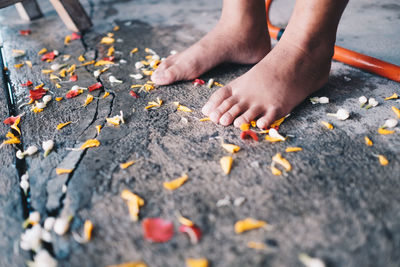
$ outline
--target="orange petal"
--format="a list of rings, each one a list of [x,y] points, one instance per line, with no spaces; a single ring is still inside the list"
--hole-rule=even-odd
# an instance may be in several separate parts
[[[188,180],[188,175],[184,175],[178,178],[168,182],[164,182],[163,185],[165,189],[172,190],[178,189],[180,187]]]
[[[237,234],[243,233],[243,232],[251,230],[256,229],[263,227],[267,225],[267,222],[253,219],[254,218],[246,218],[246,219],[239,221],[236,222],[234,227]]]

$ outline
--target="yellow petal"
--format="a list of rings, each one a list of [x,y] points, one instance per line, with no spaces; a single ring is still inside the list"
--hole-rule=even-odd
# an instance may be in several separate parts
[[[333,125],[327,122],[323,121],[321,121],[321,124],[325,126],[326,128],[330,130],[334,129]]]
[[[256,121],[251,121],[250,123],[252,127],[256,127]]]
[[[105,92],[102,98],[104,99],[105,98],[111,94],[109,92]]]
[[[61,88],[61,85],[58,83],[55,84],[56,88]]]
[[[60,101],[64,98],[62,97],[56,97],[55,100],[59,102]]]
[[[128,208],[130,215],[131,219],[134,221],[138,221],[139,217],[139,211],[140,207],[144,205],[144,200],[137,195],[125,189],[121,193],[121,197],[125,200],[127,201]]]
[[[392,109],[394,113],[398,116],[399,119],[400,117],[400,109],[396,108],[397,107],[392,106]]]
[[[182,105],[178,105],[177,110],[185,112],[192,112],[192,110],[191,109],[187,107]]]
[[[28,60],[26,60],[25,63],[27,65],[31,68],[32,68],[32,62]]]
[[[89,94],[88,94],[84,104],[83,106],[85,107],[93,101],[94,97],[93,95]]]
[[[221,87],[225,86],[224,85],[218,82],[214,82],[214,85]]]
[[[220,164],[222,169],[225,174],[229,174],[233,163],[233,158],[230,156],[225,156],[220,159]]]
[[[54,74],[50,74],[50,80],[55,80],[56,79],[61,80],[59,77]]]
[[[395,133],[395,131],[393,130],[388,130],[383,128],[379,128],[378,131],[379,134],[384,135],[389,135]]]
[[[285,151],[285,152],[289,153],[291,152],[295,152],[302,151],[302,148],[300,147],[287,147]]]
[[[387,96],[384,100],[398,99],[399,98],[397,94],[395,92],[392,96],[388,97]]]
[[[145,202],[144,201],[144,200],[137,195],[126,189],[124,189],[121,193],[121,198],[127,201],[138,201],[136,202],[140,205],[138,206],[143,206]]]
[[[240,147],[236,145],[232,144],[222,144],[221,146],[228,152],[233,154],[234,153],[239,151],[240,149]]]
[[[1,144],[19,144],[20,142],[19,138],[14,135],[13,133],[9,132],[6,135],[6,136],[8,139],[2,142],[4,143]]]
[[[64,78],[65,76],[66,78],[66,75],[67,69],[63,68],[65,69],[60,70],[59,75]]]
[[[250,241],[247,243],[247,247],[257,250],[264,250],[268,248],[265,243],[260,242]]]
[[[270,128],[274,128],[281,125],[283,123],[286,118],[286,117],[287,116],[283,117],[277,120],[270,125]]]
[[[72,169],[66,169],[60,168],[56,168],[56,171],[57,175],[68,174],[72,172],[74,170]]]
[[[120,121],[121,121],[119,117],[120,116],[114,116],[116,117],[106,118],[106,121],[111,124],[116,126],[120,125]]]
[[[208,117],[203,118],[199,119],[200,122],[209,121],[210,121],[210,118]]]
[[[88,61],[81,64],[81,66],[85,66],[94,64],[95,62],[95,60],[90,60],[92,61]]]
[[[85,61],[85,57],[81,54],[78,58],[78,59],[80,62],[84,62]]]
[[[21,63],[19,64],[15,64],[14,67],[18,69],[22,67],[25,63]]]
[[[112,46],[108,49],[107,53],[107,57],[108,55],[109,57],[113,55],[115,51],[115,50],[114,46]]]
[[[43,69],[41,72],[44,74],[49,74],[55,71],[52,70],[50,69]]]
[[[280,139],[282,138],[272,137],[268,135],[266,135],[265,138],[266,141],[273,142],[281,142],[285,140]],[[285,139],[286,141],[286,138]]]
[[[47,52],[48,50],[45,48],[41,49],[38,53],[38,55],[41,55]]]
[[[246,131],[250,129],[250,124],[249,123],[245,123],[241,125],[240,128],[242,131]]]
[[[292,168],[291,165],[287,159],[283,158],[281,154],[279,153],[277,153],[277,154],[273,156],[272,160],[276,163],[281,165],[281,166],[285,168],[286,171],[291,171]]]
[[[71,65],[66,71],[69,73],[71,73],[75,72],[76,68],[76,64]]]
[[[373,142],[372,141],[369,137],[366,136],[364,137],[365,143],[367,146],[373,146]]]
[[[88,240],[92,240],[91,239],[93,228],[93,224],[90,220],[86,220],[84,224],[84,236],[85,240],[90,241]]]
[[[100,134],[100,133],[102,126],[103,125],[96,125],[96,129],[98,134]]]
[[[142,69],[143,74],[147,76],[151,76],[153,73],[153,71],[152,70],[148,70],[144,69],[143,71]]]
[[[271,170],[272,174],[278,176],[282,175],[282,173],[279,169],[274,166],[271,165]]]
[[[134,54],[134,53],[138,52],[138,48],[135,48],[131,50],[130,53],[130,54]]]
[[[147,265],[143,262],[126,262],[128,263],[124,263],[116,265],[110,265],[106,267],[147,267]]]
[[[18,126],[19,122],[20,124],[21,117],[18,116],[14,123],[11,127],[13,129],[19,133],[20,136],[21,134],[21,132]]]
[[[251,230],[256,229],[263,227],[267,225],[267,222],[253,219],[254,218],[246,218],[246,219],[239,221],[236,222],[234,227],[237,234],[243,233],[243,232]]]
[[[85,142],[85,143],[81,145],[80,149],[83,150],[87,148],[96,147],[97,147],[101,144],[100,143],[97,139],[90,139]]]
[[[204,258],[196,259],[192,258],[188,258],[187,260],[186,258],[186,266],[189,267],[208,267],[208,260]]]
[[[67,35],[64,40],[64,44],[67,45],[69,44],[71,40],[71,36],[69,35]]]
[[[180,224],[191,227],[194,226],[194,223],[190,220],[180,215],[177,217]]]
[[[101,43],[104,44],[110,44],[114,43],[115,39],[111,37],[104,37],[101,39]]]
[[[188,180],[188,175],[184,175],[178,178],[168,182],[164,182],[163,185],[165,189],[172,190],[178,189],[180,187]]]
[[[93,65],[96,66],[100,66],[112,64],[116,64],[112,61],[104,60],[99,60]]]
[[[379,160],[380,164],[384,166],[387,165],[388,165],[389,162],[386,157],[382,155],[378,155]]]
[[[56,128],[58,129],[56,130],[59,130],[72,123],[71,121],[67,122],[58,124]]]
[[[135,161],[129,161],[125,163],[121,163],[120,166],[121,169],[125,169],[129,167],[135,163]]]

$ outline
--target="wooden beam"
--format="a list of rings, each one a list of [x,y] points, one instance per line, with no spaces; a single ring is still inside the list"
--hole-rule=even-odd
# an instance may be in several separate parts
[[[19,14],[22,19],[28,21],[33,20],[37,18],[39,18],[43,16],[41,11],[36,1],[37,0],[25,0],[23,1],[15,4],[15,8],[16,7]]]
[[[74,32],[78,32],[83,31],[89,29],[92,25],[92,23],[82,6],[78,0],[50,0],[50,1],[56,10],[58,14],[63,21],[67,28]]]
[[[0,0],[0,8],[2,8],[12,5],[21,1],[22,0]]]

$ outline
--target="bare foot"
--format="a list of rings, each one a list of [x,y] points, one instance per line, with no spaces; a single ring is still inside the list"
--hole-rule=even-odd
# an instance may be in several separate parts
[[[277,119],[286,115],[297,105],[313,92],[319,89],[327,81],[330,69],[333,47],[326,49],[322,47],[307,51],[296,45],[296,42],[287,41],[287,38],[281,40],[273,50],[261,61],[246,73],[229,84],[215,92],[203,108],[202,112],[214,122],[226,126],[234,122],[235,127],[239,127],[244,123],[248,123],[253,120],[257,120],[257,126],[262,129],[266,128],[270,125]]]
[[[255,66],[245,74],[213,94],[202,110],[205,115],[210,117],[212,121],[226,126],[233,122],[236,127],[257,119],[257,126],[262,129],[267,128],[275,120],[287,114],[310,94],[320,88],[328,79],[339,20],[349,0],[297,0],[293,13],[285,32],[275,48]]]
[[[221,63],[226,62],[246,64],[253,64],[258,62],[271,50],[271,45],[266,22],[265,5],[264,1],[234,0],[225,0],[224,3],[221,17],[216,27],[199,41],[181,53],[171,56],[162,62],[151,78],[156,84],[163,85],[170,84],[176,81],[183,80],[190,80],[195,78]]]

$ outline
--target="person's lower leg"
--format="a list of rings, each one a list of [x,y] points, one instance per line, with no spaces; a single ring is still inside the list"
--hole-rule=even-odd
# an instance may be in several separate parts
[[[179,80],[188,80],[196,78],[200,75],[219,64],[225,62],[252,64],[256,63],[264,57],[270,50],[271,45],[267,28],[265,6],[264,0],[224,0],[221,17],[216,27],[199,41],[181,53],[169,57],[164,61],[160,65],[151,78],[155,83],[160,85],[169,84]]]
[[[203,113],[208,116],[216,123],[228,125],[233,122],[238,128],[241,124],[257,119],[257,127],[266,128],[276,119],[287,114],[310,94],[318,89],[327,81],[334,49],[337,27],[342,13],[347,3],[347,0],[298,0],[288,26],[277,46],[262,60],[248,72],[213,94],[210,99],[203,108]]]

